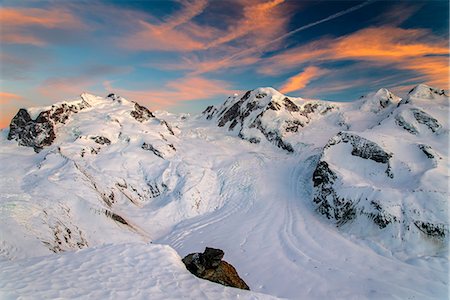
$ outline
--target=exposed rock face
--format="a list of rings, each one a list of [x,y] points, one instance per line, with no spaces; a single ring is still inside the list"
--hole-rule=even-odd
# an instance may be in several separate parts
[[[225,261],[222,261],[224,254],[223,250],[206,247],[204,253],[192,253],[183,258],[182,260],[188,270],[197,277],[221,284],[227,286],[238,288],[246,290],[250,290],[247,284],[241,279],[233,266]]]
[[[161,152],[150,144],[148,144],[144,142],[141,147],[142,149],[147,150],[152,152],[157,156],[161,158],[164,158]]]
[[[76,113],[90,105],[83,100],[82,102],[75,104],[71,104],[63,103],[59,105],[53,105],[50,109],[40,112],[34,121],[27,110],[21,108],[12,120],[10,124],[10,130],[8,135],[8,139],[18,141],[18,144],[22,146],[33,147],[36,152],[39,152],[45,146],[50,146],[56,137],[55,130],[55,126],[58,124],[64,124],[69,118],[71,114]]]
[[[429,197],[438,193],[425,191],[420,186],[421,182],[408,179],[404,176],[413,172],[430,172],[440,164],[441,156],[429,145],[421,143],[411,143],[409,147],[404,148],[417,155],[412,164],[408,165],[409,153],[391,153],[385,150],[384,137],[368,133],[366,135],[376,137],[377,143],[352,132],[341,132],[328,141],[319,158],[312,177],[313,191],[313,202],[318,212],[340,227],[344,226],[353,233],[358,232],[368,233],[364,228],[370,226],[376,228],[385,235],[389,234],[393,240],[401,245],[409,242],[414,243],[415,239],[425,239],[434,245],[445,245],[449,235],[448,224],[442,221],[441,210],[421,210],[423,203],[430,207],[438,206],[448,200],[443,196]],[[415,120],[410,108],[405,107],[409,117]],[[405,186],[413,191],[405,198]],[[420,167],[420,171],[413,170],[411,166]],[[396,149],[396,145],[391,145],[391,149]],[[428,134],[434,134],[427,129]]]
[[[203,113],[207,120],[216,119],[219,127],[226,127],[231,131],[237,131],[240,138],[250,141],[252,143],[259,143],[264,138],[271,142],[278,147],[289,152],[294,152],[294,146],[285,138],[310,123],[313,118],[319,118],[335,108],[333,105],[322,102],[312,101],[305,102],[302,98],[303,104],[296,103],[299,99],[290,98],[285,96],[271,88],[259,88],[259,89],[247,91],[240,99],[237,95],[228,98],[222,106],[218,108],[211,106],[206,109]]]
[[[325,149],[329,148],[340,143],[351,143],[352,147],[351,155],[357,156],[365,159],[369,159],[379,163],[387,164],[386,174],[392,178],[393,176],[390,169],[389,160],[392,156],[392,154],[388,153],[382,149],[379,145],[373,142],[354,134],[346,132],[341,132],[331,139],[325,147]]]
[[[317,206],[317,211],[325,216],[329,219],[334,219],[338,225],[342,225],[352,220],[357,217],[357,213],[363,212],[357,205],[360,200],[359,198],[353,199],[349,197],[342,196],[335,190],[335,186],[339,186],[338,182],[339,180],[338,175],[330,167],[327,161],[322,157],[317,166],[313,174],[313,183],[315,190],[313,201]],[[392,155],[384,150],[377,144],[353,133],[341,132],[330,140],[323,150],[326,151],[341,143],[348,143],[352,145],[351,155],[374,161],[374,162],[387,165],[385,173],[388,177],[393,178],[389,161]],[[385,215],[381,210],[381,206],[373,202],[373,211],[369,213],[374,222],[382,228],[386,226],[386,222],[390,222],[395,218]],[[383,218],[383,222],[379,221]]]
[[[16,140],[19,145],[34,148],[35,152],[39,152],[46,146],[50,146],[56,138],[57,129],[61,124],[66,124],[72,115],[99,103],[107,103],[111,100],[111,103],[119,104],[123,103],[124,99],[114,94],[110,94],[105,98],[85,94],[80,95],[81,100],[70,102],[64,102],[52,105],[49,109],[43,108],[34,120],[31,115],[32,110],[20,109],[11,122],[8,136],[8,140]],[[136,103],[133,103],[133,109],[129,114],[140,123],[156,117],[148,109]],[[90,138],[100,145],[110,145],[111,141],[107,138],[102,136],[94,136]],[[161,124],[165,126],[170,134],[174,135],[172,128],[166,121],[162,120]]]
[[[151,118],[153,118],[155,117],[152,112],[149,111],[146,107],[142,106],[137,103],[135,103],[134,110],[130,113],[133,118],[142,123],[143,122],[147,121]]]

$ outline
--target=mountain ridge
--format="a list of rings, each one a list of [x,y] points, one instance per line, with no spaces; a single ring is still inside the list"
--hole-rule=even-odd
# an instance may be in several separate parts
[[[286,96],[271,88],[260,88],[230,97],[222,105],[207,108],[202,115],[193,117],[153,111],[113,94],[104,98],[85,94],[74,103],[68,102],[37,109],[24,109],[12,123],[12,130],[2,130],[0,160],[3,170],[8,176],[1,179],[1,225],[5,230],[0,238],[0,260],[13,260],[92,247],[107,243],[140,242],[169,244],[182,255],[198,251],[198,245],[205,243],[225,250],[253,290],[290,298],[300,295],[320,299],[338,290],[344,295],[370,298],[362,288],[373,275],[361,266],[369,265],[381,277],[369,285],[376,289],[382,286],[394,297],[443,295],[446,270],[445,254],[448,249],[448,122],[446,115],[449,105],[449,97],[438,89],[420,86],[408,98],[400,99],[383,88],[352,103],[335,103]],[[358,283],[343,289],[342,274],[352,277]],[[48,144],[33,132],[53,132],[54,136]],[[330,286],[311,291],[308,285],[320,286],[321,278],[327,278]],[[406,289],[392,287],[391,280],[399,280]],[[271,272],[254,271],[268,264]],[[402,271],[403,279],[386,276]],[[259,253],[248,261],[248,253]],[[331,273],[323,264],[338,271]],[[410,277],[420,278],[422,285]]]

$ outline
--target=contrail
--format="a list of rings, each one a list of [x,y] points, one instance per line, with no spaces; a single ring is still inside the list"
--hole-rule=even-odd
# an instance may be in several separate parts
[[[263,44],[258,45],[252,48],[244,50],[240,52],[234,54],[224,59],[222,62],[225,62],[233,60],[238,57],[244,54],[251,53],[259,49],[267,46],[297,33],[322,23],[329,21],[347,14],[362,8],[362,7],[366,6],[372,2],[377,0],[369,0],[367,1],[355,6],[339,12],[329,16],[325,18],[308,24],[295,29],[275,39]]]
[[[296,33],[304,30],[314,26],[328,21],[339,17],[359,9],[369,4],[376,0],[369,0],[365,2],[350,8],[334,14],[327,17],[318,21],[305,25],[289,32],[269,42],[262,45],[258,45],[257,48],[266,46],[290,36]]]

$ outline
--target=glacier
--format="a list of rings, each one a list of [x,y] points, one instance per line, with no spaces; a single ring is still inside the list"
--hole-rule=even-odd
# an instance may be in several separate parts
[[[162,111],[150,111],[143,106],[113,94],[104,97],[82,94],[79,99],[57,103],[52,106],[20,110],[8,128],[0,132],[0,166],[3,175],[0,180],[0,265],[1,271],[0,295],[7,299],[22,295],[38,298],[73,297],[77,295],[95,295],[90,280],[108,280],[93,270],[105,270],[108,255],[112,259],[107,268],[112,275],[126,277],[121,283],[124,293],[118,294],[120,286],[106,284],[102,298],[114,298],[120,295],[138,299],[153,295],[158,299],[180,298],[180,289],[190,298],[237,298],[236,290],[189,279],[177,262],[179,258],[208,246],[224,249],[226,260],[232,262],[252,290],[247,294],[239,291],[239,297],[255,299],[274,297],[293,299],[442,299],[448,297],[448,187],[449,97],[446,91],[419,84],[403,100],[384,88],[352,102],[342,103],[286,96],[271,88],[259,88],[229,97],[222,105],[208,107],[201,115],[172,114]],[[67,278],[85,278],[77,294],[58,278],[55,270],[73,267]],[[168,272],[183,274],[180,282],[161,293],[153,291],[163,288],[154,278],[167,278]],[[187,285],[204,290],[204,294],[190,295]],[[136,256],[136,268],[122,268]],[[51,288],[38,278],[48,273]],[[166,261],[171,261],[170,271],[160,267]],[[139,295],[134,288],[145,285]]]

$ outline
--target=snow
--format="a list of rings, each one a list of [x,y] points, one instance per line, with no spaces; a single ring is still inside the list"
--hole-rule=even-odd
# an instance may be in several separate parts
[[[419,212],[424,219],[433,218],[448,226],[448,98],[439,95],[430,105],[429,99],[413,98],[411,103],[403,103],[396,97],[384,108],[378,106],[380,99],[391,95],[386,89],[353,103],[343,104],[289,98],[301,107],[311,102],[334,107],[329,113],[311,113],[308,123],[297,132],[282,136],[296,148],[294,153],[287,153],[270,142],[255,128],[247,128],[256,117],[255,111],[244,122],[245,135],[260,137],[261,143],[253,144],[238,137],[238,130],[230,131],[199,116],[177,115],[161,111],[153,112],[157,117],[141,123],[129,115],[135,104],[122,98],[118,102],[91,95],[81,96],[92,106],[72,115],[66,124],[58,126],[54,144],[37,153],[6,139],[7,130],[1,132],[0,149],[0,186],[0,298],[13,299],[18,297],[44,299],[54,298],[207,299],[270,299],[270,296],[294,299],[442,299],[448,298],[448,245],[428,242],[416,232],[406,232],[402,238],[390,227],[383,231],[364,218],[338,228],[317,212],[312,201],[314,190],[311,178],[319,159],[327,159],[343,179],[340,193],[351,196],[362,195],[381,201],[391,215],[401,216],[401,205]],[[202,252],[205,246],[224,249],[224,259],[232,264],[254,292],[236,290],[198,279],[186,271],[180,259],[191,252]],[[340,143],[327,150],[322,149],[337,132],[348,130],[377,144],[392,155],[391,163],[394,179],[385,175],[386,165],[351,155],[351,144]],[[273,100],[281,102],[285,96],[270,88],[261,88],[251,92],[262,109]],[[293,115],[284,110],[262,118],[267,128],[280,131],[283,121],[293,119]],[[411,108],[420,109],[438,120],[441,126],[436,133],[416,120],[411,112]],[[395,122],[398,114],[417,128],[419,134],[413,135]],[[420,144],[428,145],[436,157],[430,160],[420,148]],[[243,95],[236,95],[227,99],[226,107],[233,106]],[[97,144],[93,138],[99,136],[107,137],[112,144]],[[162,156],[142,148],[143,142],[153,146]],[[161,120],[166,120],[173,130],[173,136]],[[111,216],[120,216],[127,224],[118,221]]]
[[[129,244],[105,245],[88,249],[56,255],[24,259],[13,262],[0,262],[0,298],[5,300],[18,298],[27,299],[238,299],[277,299],[271,296],[222,286],[193,276],[185,267],[176,251],[168,246],[137,243]],[[20,272],[16,269],[20,265]]]

